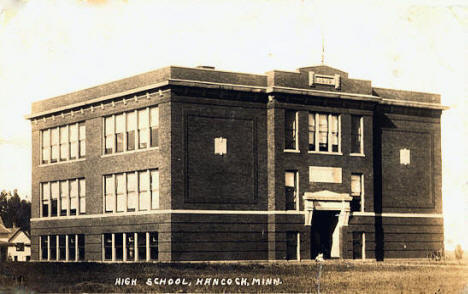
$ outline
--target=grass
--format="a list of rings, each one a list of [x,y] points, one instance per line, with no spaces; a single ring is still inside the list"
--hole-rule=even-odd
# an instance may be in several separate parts
[[[306,292],[317,293],[317,276],[319,265],[313,262],[290,263],[279,262],[275,263],[182,263],[172,264],[168,263],[150,264],[141,263],[131,264],[77,263],[0,263],[0,292],[19,289],[38,292],[180,292],[222,292]],[[338,260],[323,262],[320,283],[320,293],[461,293],[468,290],[468,264],[452,262],[405,261],[399,260],[381,262],[369,261],[363,262]],[[147,278],[166,278],[166,284],[169,278],[184,278],[192,285],[146,285]],[[232,285],[195,285],[198,278],[209,278],[221,278],[233,279]],[[279,278],[282,284],[274,285],[252,285],[253,279],[269,278]],[[126,278],[137,278],[137,285],[115,285],[116,278]],[[235,279],[244,277],[250,285],[236,285]]]

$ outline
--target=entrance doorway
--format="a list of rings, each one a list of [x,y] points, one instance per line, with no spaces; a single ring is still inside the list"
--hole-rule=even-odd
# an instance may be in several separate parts
[[[324,258],[329,259],[332,257],[339,257],[337,256],[333,256],[332,251],[332,247],[340,246],[337,244],[333,244],[339,242],[339,237],[334,239],[334,235],[338,236],[339,232],[334,232],[337,228],[339,211],[315,211],[312,218],[311,235],[311,240],[310,244],[311,252],[311,259],[315,258],[318,254],[322,253]]]

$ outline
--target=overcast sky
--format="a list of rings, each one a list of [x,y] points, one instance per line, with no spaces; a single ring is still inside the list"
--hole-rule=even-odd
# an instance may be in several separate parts
[[[320,63],[323,37],[325,45],[325,63],[349,73],[350,77],[372,80],[373,86],[439,93],[443,104],[451,107],[443,116],[442,129],[443,175],[443,200],[446,229],[446,243],[450,250],[456,241],[468,248],[466,225],[468,221],[468,180],[467,139],[468,135],[467,68],[468,7],[461,1],[305,1],[239,1],[130,1],[104,1],[0,0],[0,189],[11,190],[17,188],[22,196],[30,198],[31,174],[31,159],[30,126],[23,116],[29,113],[32,101],[43,99],[170,65],[194,66],[211,65],[223,70],[260,73],[275,69],[291,70]]]

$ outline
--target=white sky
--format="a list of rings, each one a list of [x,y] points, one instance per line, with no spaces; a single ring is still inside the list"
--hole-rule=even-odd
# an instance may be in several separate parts
[[[443,174],[443,194],[447,249],[453,248],[455,243],[461,243],[464,248],[468,248],[468,231],[465,227],[468,223],[468,166],[466,149],[468,136],[467,69],[468,6],[465,1],[344,1],[261,1],[220,0],[204,1],[106,1],[0,0],[0,189],[12,190],[17,188],[22,196],[30,198],[31,164],[30,124],[22,117],[30,111],[31,102],[170,65],[194,66],[211,65],[223,70],[260,73],[275,69],[293,70],[300,67],[320,64],[322,35],[325,39],[325,63],[350,73],[350,77],[372,80],[374,86],[438,93],[442,94],[442,103],[452,108],[443,114],[442,130]]]

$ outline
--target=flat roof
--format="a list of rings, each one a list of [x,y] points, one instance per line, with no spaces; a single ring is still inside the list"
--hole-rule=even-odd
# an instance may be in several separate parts
[[[57,113],[81,108],[116,98],[154,90],[163,87],[172,85],[207,88],[213,88],[262,93],[268,94],[273,92],[338,98],[371,101],[383,104],[400,105],[404,106],[434,109],[448,109],[440,104],[440,95],[429,93],[380,88],[371,86],[371,81],[351,79],[346,72],[325,65],[302,67],[296,71],[271,71],[264,74],[257,74],[225,71],[212,68],[194,67],[170,66],[74,92],[38,101],[32,103],[31,114],[25,116],[26,119],[32,119]],[[311,71],[318,74],[331,75],[336,74],[340,75],[341,88],[337,89],[323,86],[311,87],[307,80],[307,76]]]

